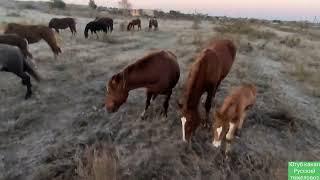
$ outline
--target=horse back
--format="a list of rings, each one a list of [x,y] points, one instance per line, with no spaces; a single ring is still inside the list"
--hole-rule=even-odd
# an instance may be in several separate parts
[[[220,81],[224,79],[226,77],[230,70],[235,58],[236,53],[236,49],[234,45],[231,41],[227,40],[220,40],[213,43],[208,47],[208,48],[203,51],[204,55],[203,54],[204,59],[203,60],[207,65],[207,76],[212,78],[211,79],[214,81]]]

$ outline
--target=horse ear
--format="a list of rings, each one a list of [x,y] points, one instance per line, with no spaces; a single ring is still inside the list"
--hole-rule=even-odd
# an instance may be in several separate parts
[[[118,84],[120,81],[120,74],[115,74],[117,75],[112,76],[111,81],[112,84]]]

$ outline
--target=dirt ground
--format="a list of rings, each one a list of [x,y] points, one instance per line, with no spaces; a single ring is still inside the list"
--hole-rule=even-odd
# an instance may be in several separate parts
[[[259,28],[273,30],[277,37],[270,39],[250,39],[243,35],[239,36],[218,33],[213,29],[219,25],[208,21],[203,21],[198,28],[191,28],[194,22],[159,19],[160,31],[146,31],[147,19],[142,19],[143,31],[123,32],[119,31],[119,24],[130,19],[115,17],[115,31],[110,35],[99,34],[99,40],[95,36],[85,39],[83,33],[85,25],[93,18],[76,17],[78,33],[76,37],[72,37],[69,30],[63,30],[57,37],[63,53],[55,60],[49,47],[44,41],[28,46],[37,64],[37,70],[44,80],[40,83],[32,82],[34,94],[30,100],[24,100],[25,89],[18,78],[11,73],[0,72],[0,179],[7,180],[52,179],[77,179],[76,172],[77,165],[75,157],[85,146],[100,142],[112,148],[118,160],[117,179],[276,179],[287,179],[287,161],[319,161],[320,153],[320,99],[308,90],[307,86],[318,87],[318,84],[306,84],[307,80],[300,81],[289,72],[296,62],[310,62],[310,69],[314,68],[319,73],[320,61],[316,51],[320,46],[320,41],[311,35],[298,32],[283,32],[275,27],[259,25]],[[256,84],[258,88],[257,104],[250,111],[240,138],[235,141],[230,160],[226,160],[220,150],[213,147],[211,143],[212,133],[199,127],[190,147],[181,141],[181,124],[176,102],[179,97],[188,72],[188,66],[204,43],[212,37],[230,37],[237,42],[238,52],[235,63],[230,73],[222,83],[214,101],[215,106],[219,106],[230,88],[244,82],[251,82]],[[161,105],[164,98],[159,96],[147,112],[147,118],[142,120],[139,116],[144,107],[145,95],[143,89],[131,91],[127,101],[115,114],[108,114],[102,107],[104,101],[106,81],[115,73],[150,51],[157,49],[171,50],[177,55],[182,74],[171,100],[167,119],[160,117]],[[46,24],[50,18],[60,16],[33,10],[22,10],[19,17],[8,16],[8,10],[0,6],[0,22],[17,22],[39,24]],[[278,40],[288,35],[300,36],[302,47],[289,48],[277,42]],[[297,57],[294,61],[283,60],[281,54],[283,49]],[[253,49],[247,50],[248,42]]]

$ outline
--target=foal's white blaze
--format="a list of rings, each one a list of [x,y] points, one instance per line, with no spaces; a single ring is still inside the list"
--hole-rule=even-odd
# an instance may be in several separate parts
[[[226,137],[229,141],[231,139],[232,135],[233,134],[231,134],[235,126],[235,123],[231,123],[230,121],[229,125],[229,129],[227,135],[226,133]]]
[[[216,130],[218,134],[218,137],[217,138],[219,139],[221,134],[222,128],[222,126],[216,129]]]
[[[181,118],[182,128],[182,140],[185,141],[186,141],[185,136],[185,128],[186,118],[184,117]]]
[[[221,140],[217,141],[215,139],[212,143],[214,147],[220,147],[221,143]]]

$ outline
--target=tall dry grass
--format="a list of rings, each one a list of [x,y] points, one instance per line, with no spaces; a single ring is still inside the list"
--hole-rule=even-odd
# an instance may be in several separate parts
[[[76,173],[78,177],[79,180],[116,180],[117,178],[118,162],[116,151],[112,146],[104,144],[95,144],[97,145],[87,146],[82,153],[77,153],[76,157],[75,158],[77,164]]]

